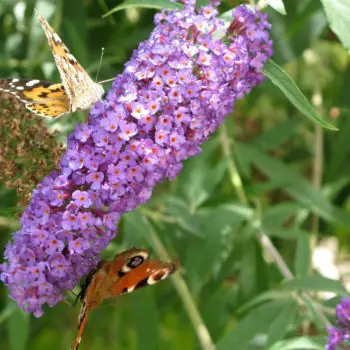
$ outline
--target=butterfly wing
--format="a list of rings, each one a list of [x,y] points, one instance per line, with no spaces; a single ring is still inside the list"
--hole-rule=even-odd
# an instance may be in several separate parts
[[[137,289],[154,284],[166,278],[175,272],[179,267],[179,261],[165,262],[155,259],[149,259],[149,252],[146,250],[141,250],[133,248],[118,255],[113,261],[107,262],[95,273],[86,291],[83,292],[85,295],[79,316],[78,329],[78,335],[72,349],[77,350],[81,341],[86,323],[89,310],[95,308],[105,299],[112,296],[129,293]]]
[[[99,84],[95,83],[70,52],[61,39],[45,19],[36,11],[40,23],[44,31],[55,60],[56,65],[59,71],[61,79],[71,103],[71,111],[82,110],[87,109],[92,104],[100,100],[104,92],[103,87]]]
[[[155,259],[149,259],[142,264],[134,268],[131,272],[126,274],[117,280],[115,282],[111,287],[110,294],[115,295],[130,293],[135,290],[147,286],[152,285],[160,281],[165,279],[176,271],[177,271],[179,267],[179,261],[165,262]]]
[[[64,86],[60,84],[38,80],[18,79],[0,79],[0,90],[11,94],[23,102],[30,111],[40,116],[56,118],[69,111],[69,98],[66,93]]]
[[[116,281],[129,273],[134,268],[142,264],[149,259],[149,252],[146,250],[133,248],[119,254],[111,261],[101,263],[97,270],[93,271],[93,273],[88,275],[88,281],[81,292],[82,299],[83,299],[81,308],[78,319],[78,335],[71,350],[77,350],[81,341],[87,320],[89,311],[99,306],[102,301],[107,298],[112,296],[111,291],[111,287]]]

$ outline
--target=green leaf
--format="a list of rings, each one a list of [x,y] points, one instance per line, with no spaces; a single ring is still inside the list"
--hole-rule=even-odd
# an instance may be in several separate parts
[[[298,235],[295,262],[295,273],[297,277],[303,277],[307,276],[308,273],[310,268],[311,256],[310,240],[309,236],[305,234],[300,234],[302,235]]]
[[[273,158],[248,144],[236,143],[236,152],[241,153],[241,157],[248,159],[257,166],[259,170],[279,185],[281,189],[287,193],[293,198],[302,203],[315,213],[330,221],[336,221],[345,226],[350,228],[350,217],[346,212],[336,207],[323,196],[322,192],[314,188],[312,184],[304,178],[296,171],[279,160]]]
[[[350,52],[350,2],[347,0],[321,0],[331,29],[338,37],[346,49]]]
[[[181,193],[181,196],[187,198],[191,211],[193,211],[211,196],[212,193],[222,181],[227,167],[227,159],[222,159],[217,163],[213,165],[213,159],[220,145],[219,146],[218,138],[214,138],[203,146],[203,152],[195,157],[193,157],[186,162],[186,166],[181,173],[177,180],[176,185]],[[202,170],[206,168],[206,172]]]
[[[230,305],[230,303],[232,300],[232,288],[225,286],[221,286],[219,289],[218,287],[210,293],[210,297],[206,298],[205,302],[201,303],[200,310],[205,324],[210,331],[212,338],[215,339],[222,335],[222,331],[232,316]]]
[[[196,213],[193,213],[193,209],[182,198],[174,197],[169,196],[165,197],[162,202],[166,207],[166,214],[172,218],[175,219],[177,224],[183,229],[195,235],[199,236],[203,236],[202,230],[200,226],[200,221]]]
[[[305,292],[306,291],[322,291],[333,292],[340,296],[349,296],[349,294],[344,287],[339,281],[326,278],[326,277],[315,275],[313,276],[309,276],[302,278],[297,278],[283,283],[283,288],[290,290],[296,290]]]
[[[133,313],[133,324],[135,328],[137,335],[138,344],[137,349],[142,350],[155,350],[159,349],[159,332],[158,330],[159,320],[153,291],[146,289],[131,295],[132,300],[131,304]]]
[[[270,207],[267,207],[264,211],[261,218],[262,224],[264,231],[268,232],[269,235],[273,234],[277,231],[282,229],[286,229],[286,223],[290,222],[290,220],[294,218],[300,212],[306,210],[301,204],[296,202],[289,201],[287,202],[282,202]]]
[[[267,350],[306,350],[304,349],[311,350],[324,350],[326,345],[326,338],[324,337],[309,337],[303,336],[305,337],[301,337],[293,338],[281,341],[275,344]]]
[[[244,219],[241,215],[239,215],[228,206],[218,206],[218,207],[202,210],[198,213],[201,217],[201,225],[203,232],[204,239],[197,239],[193,244],[192,249],[189,249],[185,267],[188,279],[191,283],[192,288],[197,292],[210,278],[217,276],[227,258],[229,257],[234,245],[233,241],[237,234],[238,230]]]
[[[140,244],[143,239],[149,239],[149,235],[150,225],[148,221],[140,212],[140,210],[136,209],[124,215],[125,223],[125,232],[127,237],[125,239],[129,245],[132,241],[137,242],[133,244]]]
[[[5,308],[1,311],[0,316],[0,324],[7,320],[11,315],[17,311],[17,306],[12,302],[11,302],[7,304]]]
[[[252,144],[253,144],[262,150],[268,151],[269,150],[275,149],[289,139],[296,135],[300,126],[300,118],[294,118],[286,121],[287,122],[279,123],[269,128],[260,134],[258,136],[251,140]]]
[[[289,295],[286,295],[286,291],[274,290],[270,290],[272,291],[267,291],[260,294],[252,299],[247,303],[240,307],[238,311],[240,313],[252,308],[253,307],[271,300],[279,300],[284,299],[287,297],[285,296],[289,297]]]
[[[272,322],[268,334],[268,345],[273,344],[284,337],[287,332],[290,325],[293,324],[293,320],[298,308],[297,302],[293,299],[287,301],[281,310],[281,311]]]
[[[29,314],[24,312],[21,309],[17,308],[16,309],[7,320],[8,326],[9,338],[11,346],[11,350],[25,350],[28,338],[29,332]]]
[[[314,324],[315,328],[319,330],[321,333],[324,332],[324,321],[323,317],[324,317],[320,312],[320,308],[322,308],[323,307],[316,302],[315,302],[310,298],[308,298],[304,293],[299,296],[307,310],[306,313],[308,315],[308,319]]]
[[[279,66],[273,61],[270,58],[265,65],[263,71],[266,76],[270,79],[272,83],[278,87],[295,107],[308,118],[322,126],[331,130],[337,130],[337,128],[331,124],[320,118],[316,113],[313,107],[304,95],[291,77]]]
[[[253,236],[243,241],[241,249],[244,253],[241,259],[241,268],[239,273],[240,289],[240,293],[243,300],[248,300],[260,293],[264,290],[268,288],[269,282],[268,270],[266,264],[263,257],[261,248],[257,242],[255,236]],[[244,234],[242,232],[242,237],[247,237],[246,231]]]
[[[103,18],[107,17],[116,12],[122,10],[129,8],[138,7],[154,9],[161,9],[166,8],[172,10],[176,10],[183,9],[182,5],[178,3],[171,3],[170,1],[166,0],[126,0],[121,4],[115,7],[114,8],[103,15]]]
[[[244,349],[253,337],[257,334],[267,332],[270,326],[272,321],[276,319],[280,313],[286,303],[283,301],[274,301],[262,305],[254,309],[239,322],[234,329],[222,338],[217,344],[217,350],[221,350]]]

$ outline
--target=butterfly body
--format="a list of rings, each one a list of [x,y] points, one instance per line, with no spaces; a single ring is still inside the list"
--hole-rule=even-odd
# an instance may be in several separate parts
[[[58,83],[47,82],[39,80],[17,79],[2,79],[0,82],[0,90],[13,94],[24,103],[27,108],[34,113],[40,116],[56,118],[64,114],[81,110],[85,110],[101,99],[104,93],[103,86],[93,81],[86,71],[82,67],[71,53],[58,35],[44,18],[36,11],[37,16],[46,36],[57,66],[62,82]]]
[[[83,286],[81,294],[82,304],[78,320],[78,335],[72,349],[77,350],[80,343],[87,319],[90,310],[97,308],[104,300],[114,296],[130,293],[135,290],[146,286],[154,284],[174,273],[179,267],[178,261],[170,262],[165,262],[155,259],[150,259],[150,253],[146,250],[133,248],[119,254],[111,261],[102,262],[97,269],[89,275],[87,283]]]

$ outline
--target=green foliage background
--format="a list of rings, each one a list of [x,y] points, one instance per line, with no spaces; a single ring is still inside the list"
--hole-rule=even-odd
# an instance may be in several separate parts
[[[335,237],[341,247],[337,259],[344,262],[349,249],[350,210],[350,144],[349,140],[350,74],[348,54],[342,43],[348,46],[350,31],[350,6],[340,0],[284,0],[285,16],[271,8],[267,9],[272,25],[275,53],[273,60],[291,76],[313,106],[307,104],[271,62],[265,69],[269,78],[247,97],[236,104],[235,109],[217,133],[204,145],[202,154],[185,162],[184,170],[175,182],[158,185],[149,204],[123,217],[117,238],[103,254],[107,259],[132,246],[151,248],[155,257],[179,257],[184,271],[157,286],[109,301],[92,313],[81,345],[81,349],[135,350],[209,349],[212,342],[220,350],[242,349],[249,350],[323,349],[326,342],[326,327],[333,319],[334,308],[340,297],[348,294],[341,283],[321,276],[312,269],[311,260],[314,249],[323,237]],[[119,73],[138,43],[146,39],[153,27],[154,9],[131,6],[136,3],[155,7],[167,4],[166,0],[128,1],[130,6],[105,18],[101,16],[122,3],[114,0],[48,0],[34,1],[0,0],[0,77],[42,78],[59,82],[58,73],[44,35],[32,11],[37,7],[54,27],[77,58],[92,76],[96,75],[102,47],[106,49],[98,79],[108,79]],[[22,313],[8,298],[6,287],[0,285],[0,349],[24,350],[69,349],[76,334],[78,308],[63,302],[53,308],[47,308],[40,320]],[[0,245],[3,250],[12,233],[19,227],[18,220],[13,214],[16,201],[15,192],[0,187]],[[61,131],[60,141],[80,121],[86,117],[82,112],[51,122],[53,128]],[[305,118],[309,107],[312,120],[316,115],[336,126],[338,131],[327,130]],[[326,301],[320,298],[319,291],[334,291],[337,297]],[[219,8],[223,13],[241,2],[229,0]],[[205,327],[211,339],[205,341]]]

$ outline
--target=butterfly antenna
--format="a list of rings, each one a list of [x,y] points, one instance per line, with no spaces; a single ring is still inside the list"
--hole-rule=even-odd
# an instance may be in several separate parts
[[[102,48],[101,56],[98,69],[96,76],[96,82],[100,71],[101,66],[104,53],[104,48]],[[109,79],[98,82],[100,84],[101,84],[113,81],[116,78],[111,78],[113,79]]]
[[[99,82],[99,84],[101,84],[113,81],[115,80],[115,78],[111,78],[111,79],[104,80]]]
[[[102,61],[104,54],[104,46],[103,48],[102,46],[100,59],[98,69],[96,76],[96,83],[97,81],[100,70],[102,62]]]

